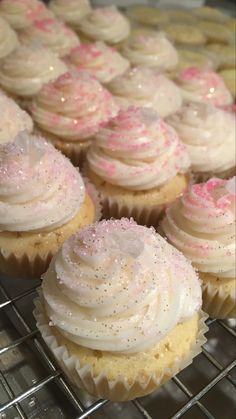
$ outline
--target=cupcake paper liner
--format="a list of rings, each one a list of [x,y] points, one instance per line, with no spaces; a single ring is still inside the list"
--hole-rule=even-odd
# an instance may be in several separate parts
[[[94,376],[91,364],[81,367],[78,357],[70,354],[65,346],[59,344],[50,327],[48,319],[44,311],[40,298],[34,300],[35,306],[34,315],[37,321],[37,326],[46,344],[53,354],[62,369],[73,384],[85,390],[90,394],[98,398],[108,399],[114,401],[125,401],[134,399],[134,398],[146,395],[158,388],[191,363],[194,357],[200,353],[202,345],[206,342],[205,334],[208,329],[205,323],[207,317],[205,313],[201,312],[199,320],[199,332],[196,341],[189,350],[189,354],[184,358],[177,358],[171,366],[163,370],[159,377],[154,373],[146,378],[139,375],[134,383],[130,384],[126,377],[119,375],[115,381],[109,381],[105,370],[101,372],[98,376]]]
[[[235,289],[228,293],[227,294],[224,290],[222,286],[216,287],[209,282],[205,283],[202,283],[203,299],[203,310],[208,313],[211,318],[221,319],[236,318],[236,283],[235,285]]]
[[[86,189],[87,192],[94,204],[95,208],[95,218],[94,222],[96,222],[100,220],[102,216],[102,207],[101,198],[99,193],[96,188],[89,180],[86,176],[82,176]]]

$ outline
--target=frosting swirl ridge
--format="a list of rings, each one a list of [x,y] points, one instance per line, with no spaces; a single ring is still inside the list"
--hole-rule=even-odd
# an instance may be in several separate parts
[[[73,141],[86,139],[98,131],[100,125],[106,122],[117,113],[118,109],[113,100],[111,95],[97,80],[93,78],[87,73],[82,71],[75,74],[66,73],[54,81],[45,85],[34,99],[32,107],[32,115],[37,124],[46,131],[56,135],[60,138]]]
[[[212,171],[220,173],[235,166],[235,157],[236,153],[235,146],[235,118],[233,114],[215,107],[210,104],[192,102],[183,106],[177,113],[168,118],[168,123],[173,126],[179,135],[181,140],[186,144],[191,158],[192,167],[195,172],[205,172]]]
[[[7,21],[6,21],[0,17],[0,59],[6,56],[12,52],[18,45],[19,44],[18,40],[17,35],[13,29],[10,26]]]
[[[175,131],[168,125],[164,121],[160,119],[155,111],[142,108],[130,108],[126,111],[122,111],[104,127],[100,129],[93,144],[90,148],[87,155],[88,162],[92,171],[109,183],[123,187],[131,190],[145,190],[160,186],[180,172],[187,172],[190,162],[185,146],[181,143]]]
[[[64,21],[70,25],[71,27],[78,28],[79,22],[83,17],[91,11],[91,7],[89,1],[90,0],[55,0],[51,0],[49,4],[49,7],[55,14],[60,20]]]
[[[200,284],[196,274],[190,263],[175,249],[171,246],[152,229],[137,225],[134,221],[126,219],[99,222],[82,230],[73,236],[67,241],[54,259],[43,278],[42,289],[44,302],[47,314],[50,320],[66,338],[80,345],[93,349],[124,353],[137,352],[151,348],[180,322],[192,316],[201,308],[201,293]]]
[[[11,26],[15,29],[22,29],[31,26],[33,22],[37,19],[45,19],[50,18],[53,16],[51,11],[44,5],[42,1],[36,0],[1,0],[0,5],[0,16],[7,20]]]
[[[193,185],[182,197],[167,209],[165,218],[162,223],[163,230],[170,242],[187,256],[193,263],[200,272],[206,272],[214,275],[220,278],[235,278],[235,264],[236,236],[235,213],[236,199],[235,190],[236,186],[234,177],[228,180],[213,178],[205,183]]]
[[[0,231],[42,231],[56,228],[64,224],[75,216],[84,200],[85,193],[83,181],[77,169],[73,167],[69,160],[66,158],[51,145],[42,138],[31,136],[25,132],[16,137],[15,142],[0,146]]]

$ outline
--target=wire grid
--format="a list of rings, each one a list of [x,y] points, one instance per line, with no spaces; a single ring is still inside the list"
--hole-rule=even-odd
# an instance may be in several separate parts
[[[0,419],[8,418],[7,413],[8,409],[14,407],[17,413],[17,418],[29,419],[22,406],[22,402],[30,396],[35,394],[52,382],[61,388],[66,397],[76,410],[73,419],[82,419],[86,418],[103,407],[108,402],[104,400],[95,401],[86,406],[64,376],[62,372],[55,361],[52,357],[40,336],[36,328],[32,328],[24,318],[22,311],[17,307],[17,303],[27,297],[33,300],[38,284],[10,298],[9,294],[3,284],[0,283],[0,314],[8,310],[15,315],[22,331],[23,335],[0,348],[0,357],[10,351],[18,348],[25,343],[33,345],[33,352],[38,353],[42,361],[47,368],[48,373],[46,377],[37,381],[25,390],[16,395],[11,386],[4,376],[3,371],[0,369],[0,383],[8,396],[8,400],[0,406]],[[235,388],[236,382],[231,373],[236,364],[236,359],[224,366],[207,350],[205,345],[203,349],[203,354],[207,359],[218,371],[217,375],[206,384],[201,390],[194,394],[182,380],[177,376],[171,379],[177,386],[187,397],[188,401],[170,417],[174,419],[180,418],[194,406],[201,412],[201,417],[205,417],[211,419],[215,418],[201,400],[206,394],[224,378],[228,380]],[[141,418],[150,419],[155,417],[150,415],[139,399],[132,401],[133,405],[139,414]],[[209,319],[208,322],[209,329],[216,321],[231,337],[236,338],[235,330],[226,322],[213,320]],[[154,419],[161,418],[158,414]],[[50,416],[44,416],[49,418]]]

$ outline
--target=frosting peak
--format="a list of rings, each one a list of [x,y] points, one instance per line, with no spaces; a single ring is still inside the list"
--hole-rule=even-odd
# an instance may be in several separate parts
[[[85,191],[82,179],[78,172],[66,158],[52,146],[43,139],[39,137],[31,136],[24,131],[16,137],[15,142],[0,146],[0,231],[42,231],[58,227],[64,224],[75,216],[84,200]]]
[[[78,71],[75,74],[67,73],[63,75],[56,80],[45,85],[34,99],[32,107],[32,113],[35,121],[46,131],[56,135],[61,138],[72,141],[87,139],[98,131],[100,125],[106,122],[117,113],[118,109],[114,103],[111,95],[100,83],[86,72]]]
[[[44,276],[42,288],[46,311],[51,322],[70,340],[83,346],[93,349],[128,353],[142,351],[150,348],[160,340],[179,322],[190,317],[201,308],[201,295],[200,284],[194,270],[184,257],[151,229],[137,225],[133,220],[121,219],[100,222],[82,230],[67,241],[52,262],[49,269]]]
[[[236,239],[235,234],[236,230],[235,219],[236,195],[235,194],[235,179],[227,180],[212,178],[208,182],[194,185],[175,203],[167,209],[166,216],[162,224],[163,229],[169,240],[190,259],[201,272],[208,272],[218,277],[229,278],[235,276],[235,245]]]
[[[202,102],[211,103],[216,106],[222,106],[230,104],[234,101],[224,82],[220,75],[219,75],[213,71],[206,69],[202,69],[195,67],[189,67],[181,72],[176,81],[182,91],[183,97],[186,101]]]
[[[189,166],[189,158],[184,145],[180,141],[175,131],[160,118],[154,110],[142,108],[130,108],[126,111],[122,111],[97,133],[95,143],[91,146],[87,156],[91,169],[103,179],[109,183],[133,190],[142,190],[149,189],[160,186],[176,175],[179,172],[186,172]]]

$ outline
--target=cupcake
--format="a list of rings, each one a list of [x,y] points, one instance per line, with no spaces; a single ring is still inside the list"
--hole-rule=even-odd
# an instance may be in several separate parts
[[[185,9],[180,7],[178,8],[169,8],[169,7],[165,9],[166,14],[167,12],[168,20],[172,22],[179,23],[196,24],[197,20],[197,19],[191,11],[191,9]]]
[[[210,104],[193,102],[184,105],[177,113],[168,118],[168,123],[173,126],[180,138],[186,145],[190,156],[192,169],[194,176],[197,181],[204,181],[213,176],[222,177],[222,178],[232,176],[235,172],[236,159],[235,138],[235,118],[232,114]]]
[[[89,73],[77,71],[76,74],[67,73],[61,76],[56,80],[45,85],[34,99],[32,103],[31,112],[34,120],[36,124],[45,137],[50,141],[76,164],[81,164],[84,158],[84,154],[93,136],[98,132],[100,125],[106,122],[117,113],[118,108],[109,92],[95,79],[89,75]]]
[[[226,14],[217,8],[206,6],[202,6],[200,7],[194,8],[192,9],[192,13],[199,19],[205,19],[209,21],[218,22],[227,22],[229,18]]]
[[[17,48],[18,44],[19,44],[18,40],[17,35],[13,29],[10,26],[7,21],[6,21],[0,17],[0,59],[8,55]]]
[[[134,221],[126,219],[103,221],[83,229],[68,240],[54,258],[44,276],[39,296],[35,301],[36,309],[34,313],[42,337],[72,383],[96,397],[116,401],[125,401],[151,393],[188,365],[201,350],[201,345],[206,341],[204,334],[207,329],[204,323],[206,316],[200,311],[201,303],[201,288],[199,280],[190,263],[152,229],[137,225]]]
[[[236,66],[236,59],[235,46],[233,45],[226,45],[217,43],[213,43],[204,47],[203,52],[208,55],[211,59],[213,59],[217,58],[219,62],[219,68],[222,69],[235,68]]]
[[[15,277],[38,277],[46,270],[53,255],[67,238],[79,229],[95,220],[95,209],[94,204],[86,190],[82,179],[79,173],[66,158],[51,145],[41,138],[32,136],[25,132],[20,134],[14,142],[0,146],[0,270]]]
[[[198,269],[200,277],[202,281],[203,295],[203,309],[207,311],[212,318],[228,318],[236,316],[236,296],[235,291],[236,287],[235,274],[235,247],[236,239],[235,234],[236,230],[235,219],[235,206],[236,202],[235,197],[235,178],[230,180],[222,180],[217,178],[213,178],[204,183],[193,185],[187,192],[166,211],[166,215],[162,223],[162,228],[169,241],[181,251],[192,261],[194,266]]]
[[[44,46],[52,50],[56,54],[60,57],[67,55],[72,49],[79,45],[79,39],[76,33],[71,29],[67,27],[61,22],[55,19],[45,19],[43,20],[35,20],[32,26],[26,28],[20,32],[19,36],[21,43],[31,44],[35,44],[39,43]]]
[[[205,20],[201,21],[198,21],[197,26],[204,34],[207,38],[207,42],[219,42],[225,44],[232,42],[233,42],[233,35],[231,30],[224,24],[208,21],[203,21]]]
[[[163,32],[152,31],[148,30],[135,30],[131,35],[125,43],[122,49],[122,54],[130,61],[133,66],[143,66],[155,68],[161,71],[166,71],[171,70],[177,66],[178,60],[178,55],[177,51],[174,47],[168,40]]]
[[[114,45],[118,44],[129,36],[130,30],[130,26],[128,21],[118,10],[114,5],[109,7],[97,8],[94,9],[82,19],[79,23],[79,32],[82,39],[92,41],[103,41],[110,45]]]
[[[152,225],[161,214],[165,206],[176,199],[186,188],[188,183],[188,177],[187,172],[190,165],[190,160],[185,147],[180,141],[175,131],[161,119],[154,110],[142,108],[130,108],[126,111],[122,111],[98,132],[87,154],[88,165],[85,171],[86,175],[100,193],[103,201],[103,214],[105,218],[114,217],[119,219],[123,216],[132,217],[141,224]]]
[[[129,19],[134,22],[145,25],[155,26],[155,27],[168,21],[168,10],[159,9],[154,7],[143,6],[139,5],[135,5],[128,8],[126,12],[126,13]]]
[[[95,43],[81,43],[78,47],[74,48],[66,58],[66,62],[69,68],[74,66],[80,70],[86,70],[100,82],[100,83],[105,84],[110,82],[116,77],[123,74],[129,67],[130,65],[128,60],[121,56],[117,50],[107,45],[103,42],[97,42]]]
[[[58,18],[66,23],[75,29],[78,28],[79,21],[87,14],[91,11],[91,8],[89,0],[50,0],[49,7]]]
[[[33,123],[31,117],[23,110],[10,98],[1,93],[0,94],[0,113],[1,117],[0,126],[0,145],[5,143],[10,142],[22,131],[26,131],[29,133],[31,133],[33,129]]]
[[[162,30],[166,33],[171,42],[181,45],[195,46],[199,46],[205,44],[207,39],[204,33],[195,25],[182,23],[178,23],[170,22],[171,23],[167,23],[162,26]]]
[[[117,103],[122,109],[126,109],[130,106],[135,106],[151,108],[155,109],[162,118],[166,117],[174,113],[179,110],[182,104],[182,96],[180,90],[173,81],[172,81],[164,75],[152,69],[143,67],[137,67],[128,70],[121,76],[117,77],[108,84],[107,87],[114,97]]]
[[[20,45],[15,51],[3,59],[1,60],[0,73],[0,86],[13,95],[17,97],[29,98],[39,92],[39,91],[45,83],[56,78],[67,71],[66,65],[50,50],[42,46],[28,45]]]
[[[50,11],[44,4],[44,3],[38,0],[0,0],[0,16],[7,20],[12,27],[17,30],[25,28],[31,26],[36,19],[45,19],[50,18],[54,15]]]
[[[181,72],[190,67],[196,67],[202,69],[207,69],[214,70],[218,68],[219,64],[219,60],[218,60],[214,57],[210,57],[202,51],[195,50],[191,50],[186,48],[179,48],[178,51],[179,62],[176,68],[173,72],[176,75]]]
[[[210,103],[215,106],[223,106],[231,104],[233,100],[232,96],[226,86],[222,78],[218,74],[213,71],[206,69],[201,69],[194,67],[190,67],[182,71],[175,80],[181,91],[184,101],[189,102],[201,102]]]

